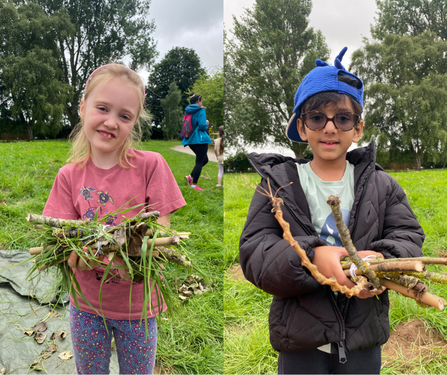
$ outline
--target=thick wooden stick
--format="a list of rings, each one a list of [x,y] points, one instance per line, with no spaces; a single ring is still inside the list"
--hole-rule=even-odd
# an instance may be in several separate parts
[[[158,211],[153,211],[149,212],[144,212],[139,214],[139,216],[142,220],[146,220],[152,217],[156,217],[157,218],[160,216],[160,212]]]
[[[383,263],[373,264],[368,267],[375,272],[406,272],[410,271],[415,272],[421,272],[425,270],[424,264],[420,261],[410,261],[406,262]],[[351,274],[349,268],[344,270],[345,275],[350,276]],[[356,274],[363,274],[361,270],[356,269]]]
[[[380,279],[381,284],[389,289],[396,291],[400,293],[405,296],[409,297],[416,300],[420,302],[436,308],[441,311],[442,311],[445,305],[446,301],[442,298],[428,292],[423,293],[419,293],[393,282],[389,280],[384,279]]]
[[[155,242],[153,239],[149,238],[147,241],[147,246],[151,246],[154,241],[155,243],[154,247],[155,246],[163,246],[174,245],[176,246],[180,244],[180,237],[178,236],[173,236],[171,237],[160,237],[155,239]]]
[[[340,238],[345,248],[348,252],[352,260],[357,267],[369,280],[373,284],[376,289],[380,289],[380,282],[374,272],[369,268],[368,263],[364,261],[358,254],[356,249],[352,241],[349,230],[346,226],[344,222],[342,212],[340,208],[340,201],[339,197],[331,195],[327,198],[327,203],[331,208],[335,223],[337,228],[340,235]]]
[[[28,214],[27,219],[28,222],[34,223],[45,224],[56,228],[60,228],[64,226],[79,226],[84,225],[89,221],[87,220],[71,220],[59,219],[33,214]]]
[[[447,265],[447,258],[440,258],[420,257],[417,257],[413,258],[394,258],[386,259],[380,258],[368,260],[369,265],[384,263],[405,262],[410,261],[420,261],[424,264],[434,264]],[[343,269],[349,269],[352,263],[351,259],[348,261],[343,261],[342,264]]]

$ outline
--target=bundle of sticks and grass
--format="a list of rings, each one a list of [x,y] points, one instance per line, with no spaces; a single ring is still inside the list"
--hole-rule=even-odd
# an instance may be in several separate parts
[[[76,302],[77,296],[83,296],[73,271],[66,261],[73,250],[79,257],[91,263],[96,267],[104,268],[103,284],[113,278],[120,278],[115,269],[125,268],[129,275],[126,277],[134,282],[145,282],[145,295],[148,299],[154,287],[159,286],[155,290],[162,295],[169,307],[171,290],[165,281],[167,268],[162,265],[167,262],[176,264],[186,268],[190,271],[200,272],[197,268],[189,259],[183,244],[183,240],[189,238],[189,232],[179,232],[156,223],[159,216],[158,210],[151,212],[143,212],[138,215],[123,221],[117,226],[105,225],[113,213],[98,220],[66,220],[32,214],[28,214],[27,221],[33,224],[36,229],[43,230],[44,243],[39,247],[30,248],[33,264],[28,274],[28,278],[34,278],[42,271],[52,267],[57,267],[62,277],[60,294],[67,292],[71,294]],[[114,261],[117,256],[121,257],[125,265],[118,266]]]
[[[350,236],[350,233],[343,220],[339,197],[333,196],[328,197],[327,202],[331,209],[343,245],[350,255],[341,259],[341,263],[346,275],[351,278],[357,285],[351,289],[338,283],[334,278],[328,279],[320,273],[315,265],[310,262],[306,253],[293,238],[290,231],[290,225],[283,218],[281,207],[283,203],[282,199],[273,194],[269,183],[269,191],[262,188],[257,192],[270,198],[275,216],[284,231],[283,236],[300,256],[302,265],[307,268],[318,282],[323,285],[329,285],[333,291],[337,291],[345,294],[349,297],[358,295],[364,287],[372,291],[379,290],[384,286],[416,301],[422,307],[434,307],[442,311],[446,303],[444,299],[429,292],[426,284],[420,279],[426,279],[436,283],[447,284],[447,274],[426,271],[425,264],[447,264],[447,258],[428,258],[430,257],[385,259],[378,257],[374,259],[363,259],[359,256]]]

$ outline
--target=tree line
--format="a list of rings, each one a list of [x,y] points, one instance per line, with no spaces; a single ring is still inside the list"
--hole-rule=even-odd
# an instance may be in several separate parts
[[[354,52],[349,70],[361,77],[365,86],[364,116],[365,123],[364,134],[360,142],[366,143],[374,138],[377,149],[378,162],[386,167],[395,165],[414,167],[445,167],[447,163],[447,63],[447,8],[444,0],[376,0],[378,11],[375,24],[371,26],[372,40],[364,39],[362,47]],[[313,68],[316,57],[326,61],[329,56],[329,49],[321,32],[308,26],[312,0],[256,0],[252,9],[247,9],[241,19],[235,19],[231,37],[227,37],[225,43],[225,89],[233,94],[224,99],[227,116],[227,142],[238,150],[247,145],[256,146],[271,144],[292,149],[297,157],[309,157],[311,152],[307,146],[293,143],[285,137],[284,130],[293,110],[293,99],[296,89],[306,74]]]
[[[30,141],[34,139],[34,134],[51,137],[58,135],[68,135],[79,121],[78,111],[86,80],[95,68],[111,62],[124,63],[134,70],[149,69],[146,103],[153,120],[152,124],[161,129],[165,138],[179,137],[181,120],[163,122],[165,115],[161,103],[168,94],[169,86],[174,83],[180,92],[180,100],[170,103],[176,106],[177,113],[182,113],[186,104],[187,92],[194,88],[196,81],[210,84],[219,77],[219,72],[210,74],[201,65],[200,59],[193,49],[174,47],[159,63],[154,63],[158,55],[154,38],[155,22],[149,18],[150,0],[87,0],[0,0],[0,132],[15,137],[25,137]],[[204,97],[204,104],[214,104],[215,98],[224,95],[213,91],[213,97]],[[221,125],[224,120],[219,115],[213,116],[215,123]],[[174,133],[164,129],[167,123],[176,129]]]

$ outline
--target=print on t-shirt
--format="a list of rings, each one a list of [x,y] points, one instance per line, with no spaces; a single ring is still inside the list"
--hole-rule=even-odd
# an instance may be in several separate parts
[[[87,210],[85,209],[84,208],[84,213],[82,217],[85,221],[85,219],[89,219],[93,221],[97,207],[91,207],[89,203],[89,205],[90,206]]]
[[[79,193],[80,196],[82,194],[84,198],[84,201],[87,201],[89,199],[93,199],[93,196],[91,195],[91,191],[95,191],[96,190],[90,187],[86,187],[84,184]]]
[[[330,213],[322,227],[320,235],[320,238],[324,240],[328,245],[333,246],[343,246],[339,233],[336,227],[334,218],[331,212]],[[343,219],[346,225],[348,225],[349,219],[350,211],[342,208],[341,211],[342,211]]]
[[[85,202],[87,202],[89,208],[83,208],[83,213],[82,217],[84,220],[87,219],[93,220],[98,209],[99,208],[98,216],[101,217],[107,215],[109,211],[104,214],[102,208],[107,206],[107,204],[112,205],[114,204],[113,197],[109,195],[108,191],[98,190],[94,188],[83,185],[79,192],[78,198],[81,194]],[[111,215],[106,218],[106,225],[116,225],[117,215]],[[97,195],[99,195],[98,200],[95,202],[100,204],[99,207],[95,206],[94,208],[89,201],[95,199],[91,192],[96,192]]]
[[[104,208],[109,200],[112,204],[114,203],[113,200],[111,196],[109,196],[107,191],[103,192],[104,191],[98,191],[95,193],[100,195],[98,201],[97,199],[97,203],[99,203],[103,205]]]

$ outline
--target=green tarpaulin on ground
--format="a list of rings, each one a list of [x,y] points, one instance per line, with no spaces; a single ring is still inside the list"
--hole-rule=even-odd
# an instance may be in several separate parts
[[[28,250],[0,250],[0,371],[4,368],[7,374],[47,373],[52,374],[76,374],[76,368],[74,358],[65,361],[59,358],[60,354],[66,351],[73,352],[70,331],[68,314],[68,297],[63,295],[60,302],[53,311],[54,305],[59,297],[55,288],[57,281],[52,272],[43,272],[33,280],[27,280],[27,274],[31,266]],[[38,344],[33,337],[29,337],[23,331],[32,327],[41,321],[52,311],[58,312],[58,317],[50,317],[47,321],[46,339],[42,344]],[[47,359],[42,359],[42,354],[50,344],[57,344],[57,350]],[[111,373],[119,373],[116,351],[113,351],[110,367]],[[67,336],[63,341],[58,338],[51,340],[52,332],[67,331]],[[37,359],[41,371],[30,369],[30,365]]]

